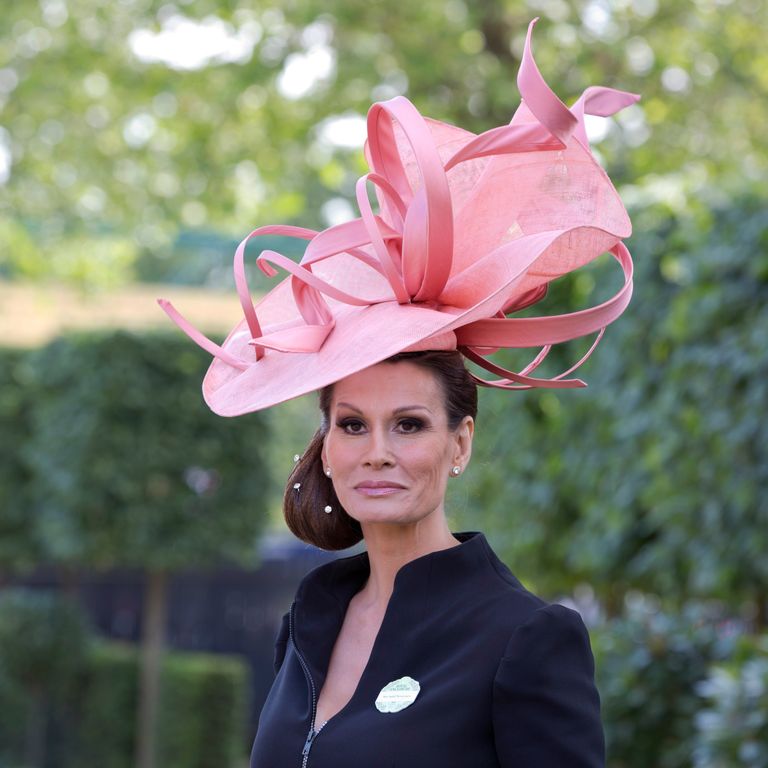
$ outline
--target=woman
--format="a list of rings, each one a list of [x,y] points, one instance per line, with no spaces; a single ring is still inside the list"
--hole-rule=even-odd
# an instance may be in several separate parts
[[[275,659],[276,681],[264,706],[251,757],[251,768],[292,765],[344,767],[348,766],[603,766],[604,752],[599,696],[594,684],[594,667],[588,636],[578,612],[546,603],[526,590],[495,555],[482,533],[450,533],[445,519],[444,500],[448,478],[458,478],[469,463],[477,404],[476,385],[465,369],[460,353],[439,351],[399,355],[346,378],[320,392],[323,425],[288,480],[285,508],[288,525],[297,536],[327,549],[343,548],[364,536],[367,552],[323,565],[305,577],[278,636]],[[393,707],[387,707],[387,685],[405,679],[392,699]]]
[[[372,105],[365,153],[372,170],[356,184],[360,218],[319,232],[291,226],[259,227],[236,250],[234,272],[244,318],[220,347],[197,331],[165,300],[159,304],[192,339],[215,357],[203,382],[204,398],[214,412],[227,417],[257,410],[319,390],[323,425],[295,468],[286,489],[285,517],[296,536],[327,549],[342,549],[364,538],[368,552],[319,567],[303,579],[277,638],[274,683],[261,715],[251,760],[251,768],[378,766],[597,768],[604,764],[603,735],[589,638],[578,613],[530,594],[493,552],[482,533],[450,533],[445,520],[444,498],[447,479],[460,477],[470,459],[476,411],[476,384],[511,389],[585,386],[568,375],[588,357],[606,327],[622,313],[632,294],[632,260],[622,241],[632,230],[623,204],[589,149],[584,115],[608,116],[638,99],[634,94],[591,87],[568,109],[546,85],[531,56],[531,22],[517,80],[523,101],[510,123],[479,135],[424,117],[403,96]],[[510,317],[544,298],[549,282],[584,265],[608,251],[622,267],[625,285],[609,300],[581,312],[543,317]],[[289,235],[310,241],[299,265],[273,251],[263,251],[256,262],[270,276],[278,266],[291,274],[254,307],[243,269],[247,242],[263,234]],[[533,376],[553,344],[598,332],[590,351],[570,371],[548,378]],[[496,348],[539,347],[541,351],[520,371],[506,370],[491,359]],[[501,377],[490,382],[466,370],[464,358]],[[380,212],[374,214],[366,186],[375,188]]]

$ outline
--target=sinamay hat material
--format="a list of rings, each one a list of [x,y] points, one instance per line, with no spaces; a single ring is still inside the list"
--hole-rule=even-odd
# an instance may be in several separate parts
[[[219,346],[194,329],[167,300],[157,300],[177,326],[215,357],[203,381],[204,400],[215,413],[229,417],[258,410],[318,389],[403,351],[422,349],[458,349],[468,359],[501,378],[476,382],[506,389],[585,386],[581,380],[567,377],[590,355],[606,327],[625,310],[632,293],[632,260],[622,240],[631,234],[629,217],[615,189],[589,149],[584,115],[609,116],[638,100],[638,95],[601,87],[589,87],[569,109],[543,80],[530,51],[534,19],[529,26],[517,82],[522,101],[510,123],[478,135],[422,116],[408,99],[400,97],[374,104],[368,112],[365,154],[371,170],[356,183],[360,218],[319,232],[294,226],[265,226],[252,231],[236,249],[233,274],[245,317]],[[564,315],[519,318],[510,316],[542,299],[549,282],[590,262],[609,251],[623,270],[624,284],[613,298],[592,308]],[[290,274],[254,306],[243,270],[248,240],[266,234],[288,235],[309,241],[300,263],[272,251],[263,251],[256,261],[268,276],[282,269]],[[568,371],[550,379],[532,377],[552,345],[597,332],[592,349]],[[488,357],[498,348],[542,348],[526,368],[516,373],[495,365]],[[368,184],[374,188],[380,212],[373,212],[368,196]]]

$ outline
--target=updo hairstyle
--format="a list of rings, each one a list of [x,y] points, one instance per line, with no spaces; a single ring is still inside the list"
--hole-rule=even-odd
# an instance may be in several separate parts
[[[293,534],[301,540],[325,550],[341,550],[358,543],[363,537],[359,523],[347,514],[337,498],[331,479],[325,475],[321,454],[324,438],[329,428],[330,410],[333,388],[332,383],[319,391],[319,406],[322,417],[321,425],[296,463],[287,481],[284,497],[284,513],[287,525]],[[443,391],[449,430],[455,430],[467,414],[475,419],[477,411],[477,387],[466,368],[461,354],[457,351],[421,351],[400,353],[387,359],[385,363],[409,362],[432,372],[439,382]],[[331,514],[324,511],[326,506],[333,508]]]

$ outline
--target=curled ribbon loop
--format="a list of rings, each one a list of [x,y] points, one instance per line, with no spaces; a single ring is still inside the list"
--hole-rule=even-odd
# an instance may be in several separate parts
[[[517,78],[518,87],[522,98],[532,113],[549,132],[565,145],[578,122],[576,117],[548,86],[541,74],[533,58],[531,47],[532,32],[539,18],[535,18],[530,22],[527,32],[521,64]]]
[[[370,179],[375,181],[383,189],[390,192],[391,196],[395,195],[394,191],[385,179],[374,174],[369,174],[360,178],[356,185],[356,196],[363,220],[382,268],[393,290],[396,300],[400,303],[408,303],[410,298],[405,288],[401,273],[390,249],[383,238],[376,219],[373,214],[368,197],[366,182]]]
[[[576,115],[578,122],[574,135],[585,147],[589,146],[584,119],[585,114],[603,117],[608,117],[633,104],[639,100],[639,95],[631,93],[603,87],[594,86],[586,89],[582,95],[572,107],[572,112]]]
[[[450,191],[444,167],[425,120],[405,97],[396,97],[390,100],[373,106],[368,114],[368,140],[373,169],[379,175],[390,179],[394,188],[408,206],[405,217],[401,250],[402,268],[406,289],[414,301],[437,300],[450,275],[453,250],[453,215]],[[422,185],[416,190],[411,189],[396,149],[392,121],[397,121],[412,149]]]

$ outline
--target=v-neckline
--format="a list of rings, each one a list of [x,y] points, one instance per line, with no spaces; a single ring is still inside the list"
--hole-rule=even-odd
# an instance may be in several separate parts
[[[389,613],[395,593],[394,589],[388,600],[383,616],[376,633],[368,657],[350,697],[344,705],[322,723],[321,728],[344,712],[353,703],[361,688],[364,679],[372,661]],[[330,664],[334,651],[352,601],[359,592],[356,592],[347,603],[339,630],[334,641],[328,661],[328,665],[323,674],[322,684],[319,689],[318,694],[318,702],[319,702],[322,691],[327,681]]]

